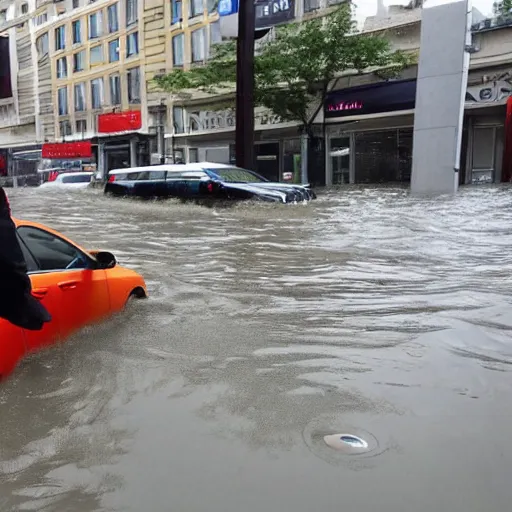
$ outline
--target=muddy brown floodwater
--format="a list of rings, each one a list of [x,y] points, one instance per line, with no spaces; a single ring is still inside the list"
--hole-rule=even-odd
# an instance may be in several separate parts
[[[499,187],[465,188],[454,198],[412,199],[404,189],[355,188],[330,192],[306,207],[243,206],[227,209],[210,209],[173,203],[145,203],[108,199],[93,191],[53,193],[30,189],[10,191],[14,215],[48,224],[88,247],[114,251],[120,262],[141,272],[146,278],[152,298],[132,305],[127,312],[107,323],[83,331],[63,345],[25,360],[11,379],[0,386],[0,508],[1,512],[32,510],[48,512],[262,512],[509,512],[512,501],[512,398],[512,189]],[[323,436],[338,433],[354,434],[369,442],[369,451],[359,454],[326,446]]]

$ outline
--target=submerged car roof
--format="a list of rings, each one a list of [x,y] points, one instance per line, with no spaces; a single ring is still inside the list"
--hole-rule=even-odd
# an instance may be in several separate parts
[[[198,162],[200,163],[180,164],[166,164],[149,166],[115,169],[109,171],[109,174],[122,174],[136,172],[163,172],[161,171],[172,172],[197,171],[203,171],[207,169],[217,169],[230,168],[235,167],[232,165],[209,162]]]

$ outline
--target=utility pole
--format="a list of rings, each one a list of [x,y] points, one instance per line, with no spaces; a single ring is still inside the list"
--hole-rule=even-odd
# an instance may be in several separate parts
[[[254,165],[254,58],[255,36],[255,9],[254,0],[239,0],[238,23],[237,54],[236,112],[236,130],[235,143],[236,163],[237,167],[252,169]]]

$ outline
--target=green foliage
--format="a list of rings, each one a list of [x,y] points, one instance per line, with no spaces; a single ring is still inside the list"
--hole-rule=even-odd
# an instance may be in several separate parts
[[[373,68],[385,68],[387,77],[395,76],[411,62],[406,54],[392,51],[388,41],[382,36],[357,33],[352,14],[352,6],[344,4],[325,16],[301,23],[295,23],[277,27],[274,38],[264,42],[257,49],[254,68],[255,82],[255,103],[268,108],[283,119],[301,121],[306,128],[312,123],[310,105],[324,101],[330,82],[345,71],[363,72]],[[156,78],[158,86],[164,90],[177,95],[186,90],[199,90],[214,94],[233,89],[236,78],[236,43],[231,41],[213,46],[211,59],[203,66],[194,67],[186,71],[178,69],[167,75]]]

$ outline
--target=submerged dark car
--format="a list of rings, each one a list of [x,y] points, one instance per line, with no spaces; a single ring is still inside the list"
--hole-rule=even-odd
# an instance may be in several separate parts
[[[120,196],[129,196],[149,198],[178,198],[188,200],[215,199],[222,200],[243,200],[252,199],[270,202],[293,203],[308,201],[317,197],[309,186],[271,182],[255,172],[229,165],[203,162],[194,164],[178,165],[163,165],[135,168],[113,170],[109,172],[108,181],[104,188],[105,193]]]

